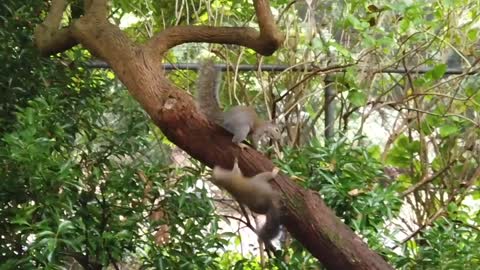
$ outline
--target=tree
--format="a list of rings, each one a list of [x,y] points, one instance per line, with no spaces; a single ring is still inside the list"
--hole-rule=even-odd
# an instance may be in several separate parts
[[[257,0],[254,4],[260,32],[251,28],[231,27],[177,26],[166,29],[141,45],[135,44],[116,26],[107,21],[108,14],[107,1],[103,0],[84,1],[83,16],[73,21],[69,26],[59,29],[63,14],[67,6],[66,0],[55,0],[43,24],[38,25],[35,31],[36,45],[43,55],[50,55],[67,50],[80,43],[94,55],[108,62],[117,76],[126,86],[133,97],[139,102],[155,123],[170,140],[195,158],[210,167],[217,165],[228,168],[232,166],[234,157],[238,157],[240,166],[247,176],[273,169],[273,163],[260,153],[252,150],[242,151],[230,142],[230,137],[218,127],[209,122],[197,110],[192,98],[171,84],[165,77],[161,63],[163,54],[172,47],[189,42],[209,42],[240,45],[248,47],[263,55],[270,55],[282,44],[283,36],[276,27],[267,1]],[[380,256],[368,249],[364,243],[346,226],[338,219],[317,194],[302,188],[290,181],[287,176],[283,175],[276,178],[274,186],[284,194],[286,207],[286,216],[285,225],[295,238],[302,242],[306,248],[326,266],[332,269],[387,269],[391,268]]]

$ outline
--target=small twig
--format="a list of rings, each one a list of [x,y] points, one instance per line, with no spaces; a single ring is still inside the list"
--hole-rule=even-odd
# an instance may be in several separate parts
[[[282,20],[283,16],[290,7],[298,1],[296,0],[294,0],[287,4],[287,5],[282,11],[278,17],[277,21],[276,22],[277,26],[281,20]]]
[[[413,192],[424,185],[431,182],[448,170],[457,160],[452,160],[443,168],[439,171],[433,175],[429,177],[423,177],[423,179],[412,186],[402,193],[401,197],[404,197]]]
[[[422,177],[426,175],[427,175],[427,167],[424,165],[428,164],[428,157],[426,153],[426,146],[424,132],[423,134],[422,129],[418,129],[420,145],[419,156],[420,154]],[[412,93],[416,94],[417,90],[414,84],[413,79],[411,75],[410,70],[408,70],[407,65],[405,59],[407,58],[403,58],[402,61],[403,68],[405,69],[406,73],[406,77],[408,81],[408,85],[409,87],[412,91]],[[421,126],[421,116],[420,112],[416,111],[415,117],[418,126]],[[414,97],[413,102],[416,108],[419,108],[420,106],[418,99],[419,98],[415,98]],[[418,96],[416,97],[420,97],[422,96]]]
[[[471,123],[477,127],[480,127],[480,123],[475,122],[474,120],[462,115],[456,114],[440,114],[429,112],[424,110],[416,109],[417,108],[404,107],[404,109],[421,112],[426,114],[441,117],[457,117],[465,120]]]
[[[480,227],[479,227],[472,225],[460,220],[452,220],[452,222],[456,223],[461,225],[472,229],[476,231],[478,232],[476,233],[480,233]]]
[[[253,226],[242,219],[231,215],[222,214],[223,217],[231,219],[238,221],[242,223],[247,227],[250,229],[255,232],[255,228]]]
[[[251,220],[250,222],[249,216],[246,210],[244,205],[240,203],[238,203],[242,213],[245,217],[247,221],[248,224],[251,225]],[[252,225],[251,227],[253,227]]]
[[[449,200],[445,203],[445,205],[441,208],[434,214],[425,222],[420,226],[413,232],[408,236],[401,241],[400,242],[400,243],[396,245],[391,249],[394,249],[399,246],[397,245],[402,245],[404,244],[411,239],[421,232],[422,230],[428,226],[433,222],[442,214],[445,212],[445,208],[447,207],[449,203],[453,201],[454,197],[455,196],[451,196]]]
[[[344,65],[336,65],[324,68],[319,68],[314,70],[309,74],[299,81],[294,85],[288,89],[285,93],[273,101],[276,103],[280,101],[287,96],[290,92],[303,83],[312,77],[319,74],[327,74],[342,71],[346,68],[358,64],[358,61],[354,62],[356,63],[352,63]]]
[[[405,243],[414,237],[418,234],[425,228],[434,222],[440,215],[444,213],[446,208],[451,202],[455,202],[456,204],[460,204],[463,200],[466,197],[465,192],[462,194],[460,194],[459,198],[456,198],[456,195],[458,195],[458,191],[457,191],[449,197],[449,198],[441,208],[437,210],[438,211],[434,214],[416,230],[410,235],[408,236],[398,244],[393,247],[392,249],[396,248],[397,246]],[[478,167],[475,171],[472,176],[466,184],[466,189],[470,188],[474,183],[477,178],[480,177],[480,167]]]

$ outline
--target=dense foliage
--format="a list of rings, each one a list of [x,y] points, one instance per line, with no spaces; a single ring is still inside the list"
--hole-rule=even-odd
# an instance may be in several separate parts
[[[226,73],[222,101],[227,106],[241,102],[253,103],[265,116],[269,111],[283,128],[285,138],[273,147],[277,165],[294,180],[320,194],[341,219],[397,269],[476,269],[480,267],[480,159],[480,137],[479,44],[479,10],[475,1],[378,1],[373,4],[366,1],[323,1],[291,2],[271,1],[280,26],[287,36],[284,47],[269,58],[258,57],[253,51],[235,46],[186,44],[171,50],[168,59],[173,62],[197,62],[210,51],[225,63],[317,65],[328,69],[324,71]],[[223,211],[232,201],[211,198],[216,194],[204,180],[207,171],[201,165],[179,153],[152,123],[110,71],[88,68],[89,54],[79,47],[45,60],[39,56],[32,44],[32,31],[48,10],[46,1],[7,0],[0,3],[0,154],[0,269],[57,269],[82,266],[89,269],[120,266],[166,269],[260,269],[259,256],[239,249],[241,238],[221,227],[233,221]],[[130,36],[140,41],[169,26],[177,24],[248,25],[254,13],[250,1],[116,1],[112,5],[112,20],[122,25]],[[273,269],[308,269],[320,266],[317,261],[297,242],[284,235],[279,242],[282,248],[268,262]],[[320,123],[329,107],[325,105],[324,89],[334,90],[335,136],[326,140],[322,133],[329,123]],[[169,75],[172,81],[188,91],[193,90],[195,75],[192,71],[175,71]],[[460,69],[466,72],[452,75],[447,72]],[[416,74],[412,69],[428,71]]]

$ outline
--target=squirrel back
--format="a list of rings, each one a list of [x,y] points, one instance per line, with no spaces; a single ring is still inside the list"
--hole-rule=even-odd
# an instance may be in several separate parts
[[[196,99],[201,112],[206,115],[209,120],[221,126],[233,135],[232,142],[240,145],[250,134],[253,147],[257,148],[258,143],[263,135],[266,134],[273,139],[280,139],[280,132],[277,126],[268,121],[265,121],[258,117],[253,107],[240,105],[234,106],[224,113],[221,108],[218,100],[221,78],[221,72],[215,66],[212,60],[210,59],[205,61],[201,64],[198,72],[197,87],[197,95]]]
[[[213,60],[205,60],[200,66],[198,74],[197,85],[197,100],[200,110],[206,115],[208,119],[214,122],[219,125],[223,126],[223,112],[219,104],[218,99],[218,95],[220,87],[220,82],[221,73],[215,66]]]

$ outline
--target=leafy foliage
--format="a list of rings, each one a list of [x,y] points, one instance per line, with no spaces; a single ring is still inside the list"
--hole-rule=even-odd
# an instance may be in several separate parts
[[[287,172],[307,188],[318,191],[326,202],[347,225],[366,238],[370,246],[374,247],[382,252],[391,253],[383,245],[379,238],[379,233],[386,234],[385,227],[387,221],[397,216],[401,205],[401,201],[397,192],[398,187],[383,171],[383,167],[374,156],[374,149],[369,150],[361,146],[354,146],[360,137],[352,143],[345,139],[323,147],[319,141],[313,141],[307,148],[283,150],[286,156],[279,162],[283,170]]]
[[[62,69],[61,65],[41,58],[33,48],[32,37],[32,31],[36,23],[40,22],[40,14],[46,8],[45,2],[37,1],[19,1],[5,0],[0,5],[0,52],[0,61],[4,64],[0,66],[0,133],[10,130],[11,126],[15,123],[15,118],[14,113],[17,107],[21,107],[25,106],[28,100],[33,97],[46,88],[55,77],[50,76],[57,70]]]
[[[472,215],[478,217],[478,211],[472,214],[464,210],[460,211],[456,210],[455,213],[449,213],[450,219],[442,218],[435,222],[432,227],[424,232],[417,241],[409,241],[405,250],[405,258],[398,261],[397,265],[414,269],[414,268],[429,269],[443,268],[446,269],[476,269],[480,264],[480,258],[477,251],[480,246],[478,241],[479,239],[479,233],[478,228],[470,226],[474,221],[469,217]],[[463,216],[464,221],[458,220],[458,216]]]
[[[345,220],[346,224],[353,225],[357,222],[361,222],[360,228],[379,225],[386,218],[390,218],[399,210],[400,202],[396,193],[395,185],[387,185],[390,180],[386,178],[382,170],[383,166],[369,153],[365,147],[351,145],[355,144],[344,139],[327,146],[322,146],[320,142],[314,140],[307,148],[285,150],[286,156],[282,159],[287,162],[278,161],[286,172],[300,178],[305,187],[319,192],[329,206],[336,210],[337,214]]]

